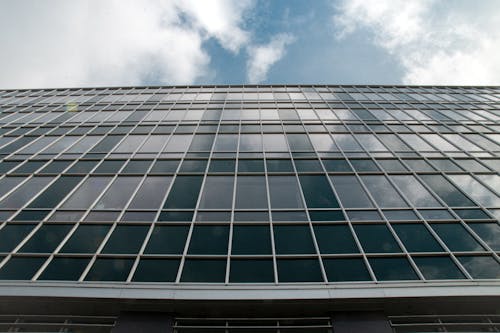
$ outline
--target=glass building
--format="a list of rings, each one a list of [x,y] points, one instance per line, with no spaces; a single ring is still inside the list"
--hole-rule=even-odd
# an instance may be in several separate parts
[[[47,332],[203,332],[500,332],[500,87],[338,86],[303,86],[209,86],[10,90],[0,92],[0,331]]]

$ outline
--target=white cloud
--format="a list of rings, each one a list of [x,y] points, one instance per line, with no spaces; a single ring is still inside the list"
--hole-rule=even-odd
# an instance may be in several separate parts
[[[369,31],[373,36],[373,42],[387,51],[400,62],[405,72],[402,82],[409,84],[463,84],[493,85],[500,83],[500,38],[500,13],[497,1],[461,2],[451,2],[432,0],[411,1],[407,0],[379,0],[375,1],[357,0],[344,0],[336,7],[337,13],[333,18],[340,39],[356,31]]]
[[[249,58],[247,64],[247,75],[250,83],[258,83],[264,81],[270,68],[285,55],[285,48],[294,41],[294,37],[289,34],[282,33],[274,36],[268,44],[252,46],[248,48]]]
[[[243,46],[249,44],[249,33],[242,28],[243,16],[254,4],[248,0],[237,2],[222,0],[187,1],[183,0],[166,1],[146,0],[57,0],[43,2],[35,0],[0,1],[0,87],[6,88],[140,84],[145,79],[152,79],[167,84],[188,84],[206,76],[209,71],[210,56],[203,48],[203,42],[213,37],[226,49],[235,53]]]

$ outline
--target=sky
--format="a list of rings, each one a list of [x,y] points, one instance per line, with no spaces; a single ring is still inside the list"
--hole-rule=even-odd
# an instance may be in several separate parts
[[[385,84],[432,85],[500,85],[500,0],[207,0],[0,0],[0,89],[150,85],[269,84]]]

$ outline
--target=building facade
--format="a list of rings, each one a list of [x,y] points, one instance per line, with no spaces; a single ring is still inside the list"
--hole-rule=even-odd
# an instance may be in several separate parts
[[[0,90],[0,331],[45,332],[428,332],[500,332],[500,91],[499,87],[319,86],[209,86],[10,90]]]

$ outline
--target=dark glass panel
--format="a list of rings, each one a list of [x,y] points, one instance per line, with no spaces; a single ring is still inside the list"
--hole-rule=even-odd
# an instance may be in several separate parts
[[[440,175],[422,175],[420,176],[433,191],[440,196],[445,203],[450,206],[477,206],[463,194],[454,186],[446,179]]]
[[[186,212],[182,211],[176,212],[178,211],[163,211],[158,218],[158,221],[170,221],[175,222],[192,221],[193,216],[194,212],[190,211]]]
[[[254,160],[240,159],[238,162],[238,172],[264,172],[264,160],[258,159]]]
[[[439,244],[426,227],[422,224],[392,224],[393,227],[406,248],[410,252],[442,252],[443,250]]]
[[[157,160],[153,166],[150,172],[151,173],[175,173],[179,164],[180,160]]]
[[[127,278],[134,262],[134,259],[110,258],[98,258],[93,265],[88,273],[85,278],[86,281],[126,281]]]
[[[329,282],[356,281],[371,281],[370,275],[365,265],[363,260],[359,258],[336,258],[334,259],[323,259],[323,262],[325,269]]]
[[[121,172],[125,174],[143,174],[147,172],[152,162],[151,160],[131,160],[125,167]]]
[[[293,166],[291,160],[287,159],[267,159],[266,161],[267,171],[270,172],[293,172]]]
[[[238,176],[237,179],[236,200],[235,205],[236,209],[246,209],[263,208],[267,208],[267,201],[266,182],[264,176]]]
[[[432,227],[447,246],[451,251],[480,251],[485,250],[460,223],[446,223],[444,224],[432,224]]]
[[[227,254],[228,243],[229,237],[229,227],[227,226],[199,225],[194,227],[189,246],[188,254]]]
[[[193,139],[189,148],[189,152],[196,151],[210,151],[215,137],[215,135],[211,134],[196,134]]]
[[[339,205],[331,188],[326,177],[322,175],[300,175],[299,178],[302,189],[305,199],[308,208],[338,208]]]
[[[127,225],[118,225],[113,231],[110,237],[107,241],[105,246],[102,251],[102,253],[130,254],[138,253],[144,241],[146,235],[149,229],[149,226]]]
[[[272,254],[270,229],[268,225],[250,225],[246,226],[238,225],[234,225],[233,229],[232,246],[232,254],[242,255],[247,254]]]
[[[307,134],[286,134],[290,148],[291,151],[312,151],[314,150],[311,144]]]
[[[476,234],[480,236],[483,241],[495,251],[500,251],[500,225],[496,223],[470,223],[468,224]]]
[[[345,217],[342,211],[338,210],[339,211],[309,211],[309,215],[311,219],[311,221],[345,221]]]
[[[121,176],[116,178],[109,188],[107,189],[105,194],[101,197],[97,203],[95,204],[94,209],[123,209],[131,197],[142,178],[140,177],[133,177]]]
[[[0,231],[0,252],[10,252],[18,245],[20,241],[24,239],[32,230],[35,225],[15,224],[6,224]]]
[[[247,260],[249,259],[232,259],[230,267],[230,276],[229,281],[233,283],[257,283],[274,282],[274,278],[273,261],[269,259]]]
[[[78,161],[66,172],[69,173],[84,173],[82,174],[88,173],[97,165],[99,161]]]
[[[343,205],[348,208],[352,208],[373,207],[373,204],[355,176],[343,176],[338,175],[334,176],[329,176]]]
[[[203,209],[231,209],[233,200],[234,176],[207,176],[206,178],[202,195],[200,199],[199,207]]]
[[[276,225],[273,227],[274,233],[274,240],[277,254],[311,254],[316,253],[311,235],[311,233],[308,225]]]
[[[193,208],[195,208],[203,178],[203,176],[177,176],[171,189],[163,208],[166,209]]]
[[[215,283],[219,282],[222,283],[225,281],[226,265],[226,260],[212,259],[186,259],[182,273],[181,282],[204,282]]]
[[[121,168],[125,162],[125,160],[104,160],[96,169],[93,173],[100,174],[113,174],[118,172]]]
[[[319,264],[318,259],[278,259],[277,261],[278,277],[279,283],[296,282],[323,282],[323,280]]]
[[[144,258],[140,260],[136,270],[132,279],[132,281],[141,282],[175,282],[179,266],[180,260],[176,259],[158,259]]]
[[[349,228],[347,225],[315,225],[314,228],[316,239],[318,243],[320,252],[323,254],[358,253],[360,252],[357,246]]]
[[[153,230],[148,243],[145,249],[145,254],[182,254],[184,249],[187,236],[189,230],[189,226],[156,226]]]
[[[53,162],[49,164],[38,173],[42,174],[61,173],[65,169],[73,162],[71,161],[53,161]]]
[[[354,169],[358,172],[368,172],[379,171],[379,169],[376,165],[372,160],[364,159],[351,159],[350,162]]]
[[[500,279],[500,266],[499,262],[490,256],[459,256],[457,257],[460,262],[474,279]]]
[[[357,235],[365,251],[365,252],[376,253],[381,253],[402,252],[398,245],[396,241],[389,230],[386,225],[376,224],[378,225],[372,224],[374,225],[355,225],[354,228]]]
[[[414,260],[419,269],[427,280],[446,279],[464,279],[465,277],[458,268],[449,257],[413,257]]]
[[[104,138],[96,145],[90,150],[90,153],[94,153],[98,152],[107,153],[111,151],[115,146],[118,142],[120,142],[123,137],[124,136],[113,135],[109,135]]]
[[[380,207],[409,207],[385,176],[361,176],[361,179],[369,191],[376,202]]]
[[[71,225],[60,225],[46,224],[36,231],[34,235],[28,240],[20,250],[19,252],[30,253],[51,253],[56,248],[72,227]]]
[[[179,172],[186,173],[201,173],[205,172],[208,161],[206,160],[184,160],[181,165]]]
[[[216,160],[212,159],[210,163],[209,170],[210,173],[223,172],[233,173],[235,170],[235,164],[236,164],[235,160]]]
[[[20,208],[33,198],[38,192],[54,179],[53,177],[33,177],[12,192],[0,202],[0,208]]]
[[[47,259],[43,257],[12,257],[0,270],[0,280],[30,280],[38,270],[45,261]]]
[[[65,244],[61,250],[62,253],[94,253],[97,249],[108,232],[111,226],[107,225],[88,225],[80,224],[76,230]]]
[[[39,280],[62,280],[77,281],[89,263],[90,259],[86,258],[67,258],[55,257],[49,264],[38,279]]]
[[[73,190],[84,177],[82,176],[63,176],[58,179],[37,197],[27,208],[54,208],[62,200],[66,197],[69,192]]]
[[[295,176],[269,176],[268,178],[271,206],[273,209],[280,208],[302,208],[303,206],[302,199],[300,194],[300,190]]]
[[[154,176],[150,176],[145,179],[135,195],[128,208],[131,209],[156,209],[160,208],[170,184],[173,177]]]
[[[109,183],[113,177],[88,177],[79,187],[65,202],[61,207],[67,209],[88,209],[91,205],[102,192]]]
[[[417,280],[418,276],[417,275],[406,258],[370,258],[369,262],[374,272],[376,277],[379,281],[394,280]]]
[[[393,159],[379,159],[381,160],[377,160],[377,161],[386,172],[399,172],[408,170],[404,167],[404,166],[399,160]]]
[[[352,169],[346,160],[342,159],[323,159],[323,163],[327,172],[350,172],[354,171]]]
[[[20,174],[28,174],[33,173],[47,163],[47,161],[28,161],[22,165],[14,171],[11,173]]]

